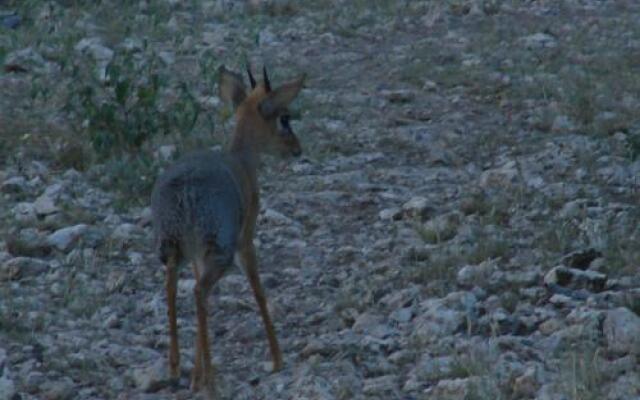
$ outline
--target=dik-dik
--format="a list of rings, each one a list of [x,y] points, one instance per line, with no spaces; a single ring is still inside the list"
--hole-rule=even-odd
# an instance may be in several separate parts
[[[219,93],[222,100],[232,104],[235,109],[236,127],[226,152],[201,151],[189,154],[166,170],[158,179],[152,192],[151,207],[159,257],[166,268],[166,286],[170,336],[169,361],[171,377],[179,379],[179,354],[176,315],[176,287],[178,266],[184,262],[192,263],[196,281],[194,292],[198,322],[194,366],[191,378],[192,390],[204,389],[210,398],[214,396],[214,369],[211,362],[207,325],[207,298],[211,288],[235,262],[243,267],[255,296],[268,338],[274,371],[282,368],[282,356],[259,277],[255,249],[253,243],[259,206],[258,170],[261,153],[274,153],[284,156],[299,156],[301,152],[300,144],[290,125],[288,107],[301,90],[305,75],[272,90],[265,68],[262,83],[257,83],[247,67],[251,88],[247,90],[240,75],[221,67],[219,71]]]

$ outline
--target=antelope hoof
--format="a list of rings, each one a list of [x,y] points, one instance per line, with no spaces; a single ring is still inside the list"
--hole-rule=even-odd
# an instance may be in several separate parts
[[[273,360],[273,365],[272,372],[274,373],[279,371],[282,370],[283,366],[283,363],[282,358],[280,355]]]

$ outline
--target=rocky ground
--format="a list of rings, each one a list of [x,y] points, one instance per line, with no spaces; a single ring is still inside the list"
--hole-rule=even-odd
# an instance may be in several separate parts
[[[266,339],[248,283],[239,270],[225,276],[210,299],[210,332],[222,399],[640,399],[640,255],[637,205],[640,144],[640,3],[630,0],[498,1],[234,1],[84,2],[61,1],[0,2],[0,166],[0,399],[187,399],[195,326],[191,270],[182,270],[178,298],[183,377],[177,386],[167,382],[167,325],[163,269],[154,253],[149,223],[148,188],[161,167],[188,148],[223,143],[233,124],[217,99],[212,72],[222,63],[239,70],[247,59],[257,66],[267,63],[278,82],[304,71],[310,78],[297,103],[294,123],[306,155],[290,163],[266,158],[260,179],[263,196],[257,239],[262,276],[285,357],[285,369],[272,375]],[[72,98],[84,85],[83,65],[96,80],[108,81],[109,65],[121,52],[143,59],[152,51],[159,57],[155,66],[165,74],[160,98],[180,98],[178,82],[184,80],[195,102],[211,119],[202,118],[184,134],[152,135],[136,148],[141,157],[97,155],[95,119],[105,117]],[[146,125],[162,119],[162,112],[138,102],[140,91],[130,108]]]

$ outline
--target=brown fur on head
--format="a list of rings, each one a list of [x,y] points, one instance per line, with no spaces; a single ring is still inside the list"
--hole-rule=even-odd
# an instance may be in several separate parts
[[[303,87],[305,76],[303,75],[272,90],[265,68],[263,82],[257,84],[248,68],[248,73],[252,88],[248,91],[244,84],[241,75],[227,70],[223,65],[219,70],[219,91],[221,99],[232,104],[236,111],[237,126],[234,141],[236,146],[251,145],[257,151],[275,152],[283,156],[299,156],[301,152],[300,144],[289,123],[289,115],[288,106],[295,98]]]

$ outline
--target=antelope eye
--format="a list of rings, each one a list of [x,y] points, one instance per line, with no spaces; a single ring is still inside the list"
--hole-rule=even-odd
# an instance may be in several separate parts
[[[290,116],[288,115],[283,115],[281,116],[280,117],[280,122],[282,126],[287,127],[289,126],[290,118]]]

